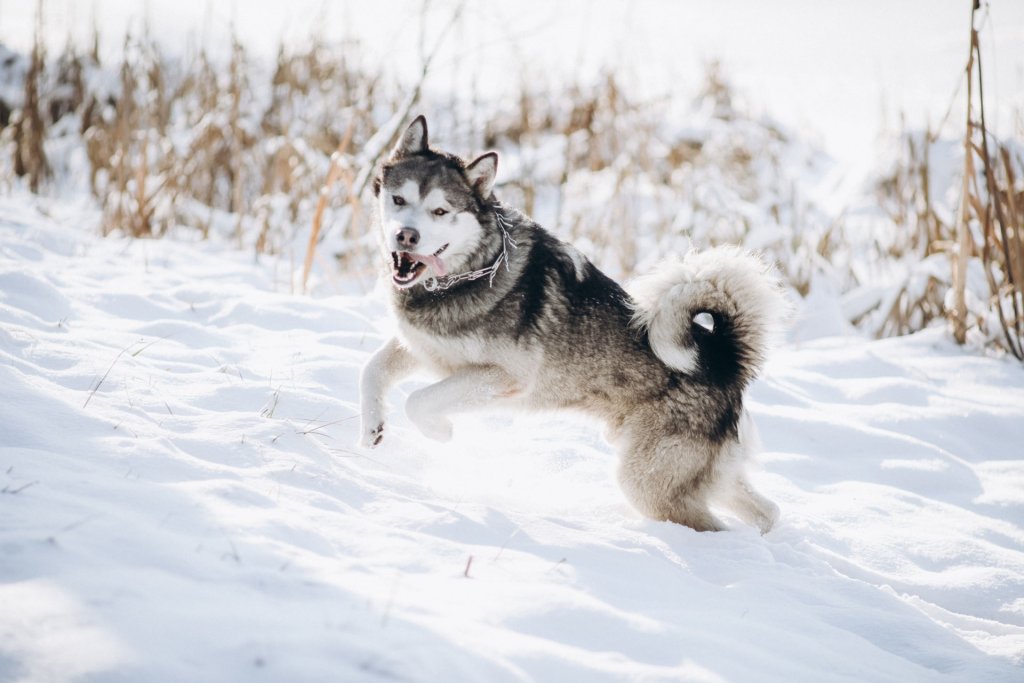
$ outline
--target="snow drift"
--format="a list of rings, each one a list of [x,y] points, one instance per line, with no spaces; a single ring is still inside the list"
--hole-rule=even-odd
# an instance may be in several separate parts
[[[1024,369],[1013,363],[966,354],[934,331],[875,343],[847,337],[808,338],[827,324],[808,318],[752,389],[751,409],[765,445],[757,485],[783,508],[779,526],[765,537],[742,525],[714,535],[641,519],[623,501],[615,485],[613,456],[592,425],[563,416],[486,415],[462,418],[448,447],[425,443],[400,416],[386,445],[371,453],[355,449],[358,369],[389,329],[378,295],[306,298],[279,291],[273,270],[231,250],[171,241],[98,239],[77,228],[96,221],[63,205],[7,197],[0,205],[0,681],[212,681],[235,680],[350,681],[1017,681],[1024,672],[1024,466],[1019,429],[1024,420]],[[416,381],[391,395],[399,403]]]

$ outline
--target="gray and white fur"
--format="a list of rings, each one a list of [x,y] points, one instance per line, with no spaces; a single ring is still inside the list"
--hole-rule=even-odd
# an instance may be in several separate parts
[[[361,445],[375,447],[385,436],[384,397],[390,386],[418,369],[433,371],[443,379],[410,394],[405,412],[425,436],[442,441],[451,439],[453,415],[492,406],[532,409],[575,409],[604,420],[607,438],[620,451],[619,482],[628,500],[642,515],[707,531],[725,528],[709,507],[713,501],[766,533],[777,519],[778,508],[752,488],[743,470],[756,435],[743,407],[744,391],[762,365],[770,334],[787,308],[777,282],[757,257],[727,247],[667,260],[634,283],[631,296],[575,249],[493,196],[498,155],[488,152],[471,162],[429,147],[426,120],[420,116],[407,128],[375,180],[384,261],[391,265],[391,301],[399,332],[370,359],[361,377]]]

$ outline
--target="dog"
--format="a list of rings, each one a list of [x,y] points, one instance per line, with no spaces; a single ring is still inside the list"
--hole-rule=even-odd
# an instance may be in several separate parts
[[[592,264],[585,256],[494,196],[498,154],[489,151],[470,162],[430,147],[426,120],[421,115],[409,125],[378,170],[374,182],[383,261],[389,268],[391,306],[397,320],[397,333],[371,357],[360,376],[361,446],[373,448],[385,438],[384,399],[389,387],[415,371],[430,370],[444,378],[409,395],[405,413],[423,434],[440,442],[451,439],[454,415],[495,405],[536,410],[565,409],[581,411],[605,422],[607,440],[619,450],[618,481],[628,501],[643,515],[705,531],[727,528],[709,507],[715,502],[765,534],[776,521],[779,508],[752,487],[743,468],[757,435],[743,405],[745,389],[761,368],[772,333],[787,307],[778,281],[759,258],[728,246],[668,259],[632,284],[630,294]]]

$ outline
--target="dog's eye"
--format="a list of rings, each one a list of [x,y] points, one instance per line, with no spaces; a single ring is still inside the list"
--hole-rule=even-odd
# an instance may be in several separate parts
[[[393,195],[393,203],[398,206],[403,206],[406,204],[406,200],[402,196],[398,195]]]
[[[449,213],[450,212],[442,208],[438,208],[434,210],[433,209],[432,214],[435,216],[440,217],[445,215]]]

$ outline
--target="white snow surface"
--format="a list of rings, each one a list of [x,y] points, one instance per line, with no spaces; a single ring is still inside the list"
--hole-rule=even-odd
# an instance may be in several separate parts
[[[216,245],[93,237],[85,217],[23,197],[1,197],[0,219],[0,681],[588,681],[1022,681],[1024,674],[1024,371],[1018,363],[959,350],[938,330],[882,341],[808,335],[829,327],[809,313],[802,337],[777,351],[749,396],[765,449],[754,482],[783,508],[780,524],[765,537],[735,521],[729,531],[709,535],[641,518],[624,503],[614,479],[615,456],[594,425],[566,415],[489,414],[460,418],[450,445],[424,441],[402,414],[402,401],[423,377],[391,392],[392,417],[386,442],[372,453],[355,448],[359,367],[392,329],[381,295],[305,297],[280,291],[272,266]]]

